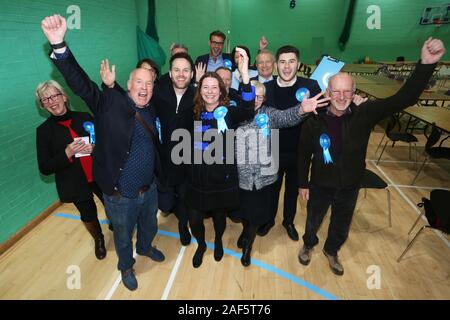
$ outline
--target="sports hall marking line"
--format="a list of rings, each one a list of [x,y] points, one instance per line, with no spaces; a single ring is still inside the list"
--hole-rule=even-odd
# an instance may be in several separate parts
[[[413,164],[416,162],[412,161],[408,161],[394,160],[380,160],[380,163],[384,162],[385,163],[404,163]],[[426,165],[436,165],[434,166],[441,165],[449,165],[447,164],[442,162],[442,163],[431,162],[427,162]],[[372,162],[376,162],[379,160],[375,159],[365,159],[368,161]],[[420,160],[416,163],[420,164],[421,162]]]
[[[390,186],[394,186],[402,188],[406,188],[421,189],[428,189],[432,190],[435,189],[446,190],[450,191],[450,189],[448,188],[438,187],[420,186],[412,185],[408,185],[390,184]]]
[[[176,261],[171,273],[168,281],[164,290],[161,300],[167,300],[167,299],[169,295],[175,279],[182,261],[186,248],[185,246],[182,246],[177,257]]]
[[[339,298],[316,286],[302,279],[288,273],[282,270],[258,260],[252,258],[252,264],[256,266],[266,270],[277,275],[309,290],[329,300],[340,300]],[[179,233],[174,233],[159,229],[157,234],[179,239]],[[224,247],[224,253],[233,257],[240,260],[242,254]],[[76,216],[65,214],[58,213],[53,215],[60,217],[74,220],[80,220],[80,218]],[[207,247],[212,250],[214,250],[214,244],[210,243],[207,243]],[[112,291],[111,297],[117,288],[112,287],[110,291]],[[192,243],[196,243],[195,239],[193,239]],[[119,278],[121,277],[119,274]]]
[[[419,216],[421,213],[419,209],[417,209],[417,207],[401,190],[397,185],[395,185],[388,175],[378,166],[376,165],[374,160],[371,160],[372,164],[378,169],[389,182],[405,200],[414,210]],[[444,237],[442,233],[437,230],[433,229],[434,233],[440,238],[441,238],[448,248],[450,248],[450,242]],[[422,217],[423,220],[428,223],[424,215]]]

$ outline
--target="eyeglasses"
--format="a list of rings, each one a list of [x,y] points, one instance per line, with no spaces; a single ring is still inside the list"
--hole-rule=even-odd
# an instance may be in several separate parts
[[[50,102],[51,101],[49,100],[54,101],[58,98],[57,97],[62,95],[62,93],[57,93],[59,94],[55,94],[45,98],[41,98],[40,101],[42,104],[46,104]]]
[[[225,43],[223,42],[211,41],[210,40],[211,44],[218,45],[222,45]]]
[[[330,93],[331,97],[336,98],[337,98],[341,97],[341,93],[345,98],[352,98],[354,95],[354,91],[330,91]]]

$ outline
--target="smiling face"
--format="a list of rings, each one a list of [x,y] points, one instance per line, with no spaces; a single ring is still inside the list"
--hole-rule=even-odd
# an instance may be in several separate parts
[[[334,114],[339,115],[344,114],[346,110],[351,103],[354,95],[354,83],[352,77],[346,73],[338,73],[330,79],[328,88],[326,92],[327,96],[331,98],[330,103],[331,106],[330,109]]]
[[[300,63],[295,53],[294,53],[288,52],[290,53],[284,53],[279,56],[277,63],[278,74],[282,81],[287,82],[285,83],[289,82],[294,79],[298,70]]]
[[[219,36],[213,35],[209,41],[210,51],[210,53],[211,57],[216,58],[220,55],[221,55],[224,44],[224,40],[223,38]]]
[[[220,90],[219,81],[215,78],[211,77],[207,77],[203,79],[200,90],[200,94],[205,104],[206,110],[210,111],[216,107],[218,105],[220,97]]]
[[[260,53],[256,58],[256,65],[258,72],[259,75],[264,78],[267,79],[273,74],[274,60],[273,56],[269,53]]]
[[[193,76],[193,71],[191,68],[190,62],[183,58],[180,58],[173,60],[171,69],[169,73],[172,80],[173,86],[177,89],[186,89],[188,86]]]
[[[128,82],[128,87],[129,95],[138,108],[142,108],[146,106],[149,102],[152,96],[153,90],[153,84],[154,80],[153,73],[147,69],[139,68],[133,71]]]
[[[67,111],[66,103],[67,99],[59,90],[54,87],[48,87],[48,89],[41,95],[39,97],[42,107],[50,113],[55,116],[60,116],[64,115]]]

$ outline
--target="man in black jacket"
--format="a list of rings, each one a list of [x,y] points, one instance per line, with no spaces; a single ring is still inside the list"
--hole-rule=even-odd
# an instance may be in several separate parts
[[[162,211],[169,212],[174,211],[178,219],[178,228],[182,245],[188,245],[192,239],[188,229],[188,215],[185,203],[185,174],[181,167],[174,165],[171,159],[171,138],[172,132],[176,129],[177,117],[184,111],[193,109],[194,101],[195,89],[190,83],[193,76],[194,65],[191,57],[186,52],[181,52],[173,55],[170,60],[170,67],[169,76],[170,81],[160,82],[155,92],[152,102],[155,106],[157,115],[160,121],[161,129],[161,157],[164,175],[158,179],[160,184],[158,197],[159,207]]]
[[[299,236],[294,225],[294,220],[296,213],[298,195],[297,176],[297,151],[294,146],[298,146],[298,140],[301,125],[288,128],[280,129],[279,145],[279,161],[278,180],[273,185],[273,195],[271,209],[271,221],[261,227],[258,231],[258,235],[265,236],[274,225],[278,207],[279,196],[283,179],[285,175],[285,184],[283,216],[283,220],[282,224],[285,228],[289,237],[295,241],[299,241]],[[281,110],[285,110],[299,104],[296,95],[297,90],[301,88],[306,88],[309,92],[310,97],[316,96],[321,90],[316,80],[299,77],[297,77],[297,72],[300,65],[299,56],[299,50],[295,47],[288,45],[282,47],[277,50],[276,56],[278,75],[276,79],[264,83],[266,87],[266,105]]]
[[[365,169],[365,160],[368,142],[372,128],[381,120],[416,103],[418,98],[426,86],[435,68],[436,64],[445,52],[443,44],[440,40],[429,38],[422,47],[421,58],[410,78],[396,94],[385,99],[367,101],[356,108],[352,101],[355,90],[355,84],[351,76],[346,73],[339,73],[331,78],[326,93],[331,99],[327,112],[310,118],[304,123],[299,144],[299,160],[298,165],[300,193],[303,199],[308,200],[305,233],[303,237],[304,245],[299,254],[299,260],[301,264],[306,265],[310,262],[312,249],[318,242],[317,232],[328,209],[331,205],[331,215],[327,238],[323,251],[328,260],[332,272],[338,275],[343,275],[344,269],[338,258],[337,253],[347,238],[358,195],[361,180]],[[308,183],[309,169],[312,161],[311,176]]]
[[[96,146],[93,156],[93,171],[94,179],[99,185],[104,193],[105,210],[114,227],[114,244],[119,259],[117,268],[121,271],[123,284],[130,290],[135,290],[138,286],[133,267],[134,263],[132,237],[134,228],[137,224],[137,237],[136,250],[137,254],[146,256],[156,261],[164,261],[164,255],[151,244],[157,232],[157,192],[154,178],[159,159],[157,147],[158,143],[154,136],[155,126],[154,108],[148,105],[153,93],[154,77],[149,70],[140,68],[131,71],[127,94],[113,89],[106,89],[102,92],[78,64],[63,40],[68,27],[65,19],[59,14],[44,18],[41,24],[44,33],[53,49],[51,56],[53,62],[64,77],[67,83],[74,93],[82,98],[94,114],[96,123]]]

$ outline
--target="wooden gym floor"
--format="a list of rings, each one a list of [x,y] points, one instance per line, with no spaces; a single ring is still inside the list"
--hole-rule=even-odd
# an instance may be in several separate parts
[[[319,234],[320,242],[314,251],[311,263],[306,268],[298,263],[297,256],[302,242],[292,242],[281,225],[281,208],[277,217],[277,224],[266,237],[257,237],[253,249],[251,266],[245,269],[240,262],[240,251],[235,244],[242,227],[228,220],[224,238],[225,256],[219,263],[214,260],[211,248],[206,252],[202,266],[197,269],[192,268],[191,260],[196,248],[195,243],[183,248],[177,238],[177,221],[173,214],[166,217],[159,216],[159,232],[154,241],[155,245],[165,253],[166,260],[160,264],[143,257],[137,257],[135,266],[139,289],[131,293],[120,282],[120,274],[116,268],[117,261],[111,232],[103,225],[108,253],[104,260],[96,261],[93,251],[93,242],[77,217],[77,211],[72,204],[64,204],[0,257],[0,299],[288,299],[450,299],[450,244],[448,239],[432,231],[426,231],[399,264],[396,260],[411,237],[406,234],[419,214],[416,204],[434,188],[450,188],[450,163],[445,161],[432,162],[427,165],[414,186],[408,186],[415,172],[412,162],[408,158],[408,147],[403,143],[387,149],[378,168],[373,160],[377,158],[373,153],[382,135],[382,129],[378,127],[371,137],[367,158],[367,166],[390,184],[392,211],[392,228],[388,224],[386,190],[367,190],[367,199],[361,190],[349,238],[340,252],[340,257],[346,272],[341,278],[332,274],[321,251],[328,227],[328,219],[325,220]],[[295,225],[302,236],[306,218],[305,201],[299,200]],[[80,270],[81,287],[77,289],[68,289],[74,266]],[[212,220],[205,220],[207,241],[213,243]],[[424,136],[418,133],[419,140],[419,164],[423,157]],[[100,219],[105,219],[104,208],[99,204]],[[425,223],[421,220],[415,230]],[[379,276],[379,287],[374,276]]]

